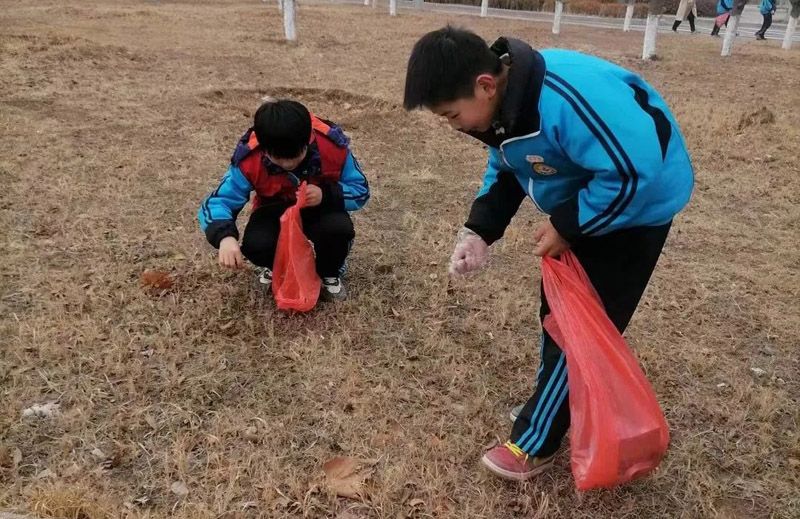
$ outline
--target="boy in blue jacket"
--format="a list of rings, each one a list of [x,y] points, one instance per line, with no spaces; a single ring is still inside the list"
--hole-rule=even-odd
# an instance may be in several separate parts
[[[453,128],[471,135],[488,146],[489,156],[483,181],[451,258],[450,274],[463,275],[485,265],[489,246],[500,238],[526,196],[549,218],[532,233],[537,243],[533,254],[555,257],[570,248],[583,265],[615,326],[622,332],[633,315],[659,257],[674,215],[688,203],[693,185],[693,167],[678,125],[661,96],[637,75],[607,61],[568,50],[535,50],[522,41],[501,37],[490,48],[477,34],[449,26],[425,35],[416,43],[408,63],[404,103],[406,109],[422,107],[448,119]],[[547,469],[569,426],[567,371],[563,352],[547,333],[543,332],[536,390],[527,403],[512,410],[514,424],[509,441],[486,452],[481,462],[494,473],[508,479],[525,480]],[[540,318],[549,313],[547,300],[542,292]]]
[[[775,0],[761,0],[759,6],[759,10],[763,17],[762,27],[755,34],[757,40],[765,40],[765,34],[771,25],[773,20],[772,19],[776,9],[776,4]]]
[[[202,203],[198,215],[201,227],[211,245],[219,249],[219,264],[230,269],[243,267],[245,257],[255,265],[259,284],[268,289],[272,282],[272,269],[280,226],[280,215],[296,201],[296,191],[302,180],[307,182],[308,206],[301,211],[304,232],[314,245],[317,271],[322,280],[322,297],[331,300],[341,300],[347,296],[340,275],[354,236],[354,228],[348,213],[362,208],[369,198],[368,183],[355,158],[349,150],[349,140],[339,127],[313,115],[300,103],[290,100],[268,100],[255,112],[253,125],[240,139],[234,151],[230,165],[220,184]],[[244,232],[240,246],[236,218],[254,190],[253,211]]]

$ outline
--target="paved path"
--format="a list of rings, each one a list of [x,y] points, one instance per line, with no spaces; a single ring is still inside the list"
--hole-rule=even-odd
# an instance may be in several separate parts
[[[584,15],[564,14],[561,22],[562,26],[585,26],[590,27],[622,30],[624,18],[616,18]],[[541,22],[552,22],[553,12],[523,11],[494,8],[489,8],[487,13],[490,17]],[[424,2],[421,9],[425,11],[479,16],[481,7],[459,4],[445,4]],[[683,22],[679,28],[678,33],[698,38],[703,37],[710,37],[710,33],[713,26],[713,18],[698,18],[696,22],[697,31],[694,35],[690,33],[688,22]],[[754,22],[740,19],[738,38],[753,40],[755,32],[761,28],[761,21]],[[782,41],[785,33],[786,22],[774,22],[767,32],[767,40]],[[674,20],[674,14],[665,14],[660,18],[659,32],[669,33]],[[634,18],[631,23],[631,30],[641,32],[645,30],[645,20]],[[407,10],[416,10],[415,2],[406,0],[398,0],[398,9]],[[363,5],[363,1],[355,0],[330,0],[331,3],[359,4]],[[388,9],[388,0],[382,0],[377,9]],[[800,44],[800,30],[793,37],[794,45]],[[315,1],[311,3],[322,4],[327,3],[324,1]],[[724,30],[720,33],[724,35]]]

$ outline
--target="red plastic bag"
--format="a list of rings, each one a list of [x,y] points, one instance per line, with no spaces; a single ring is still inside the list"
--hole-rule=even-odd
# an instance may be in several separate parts
[[[545,319],[544,327],[566,355],[569,391],[571,468],[578,490],[619,485],[645,475],[656,468],[666,452],[669,441],[668,425],[653,390],[623,338],[607,315],[587,275],[572,252],[563,253],[560,260],[547,257],[541,262],[544,289],[551,312]]]
[[[307,312],[314,308],[319,297],[321,282],[316,270],[315,257],[313,246],[303,232],[300,209],[306,206],[306,183],[302,182],[299,188],[297,202],[286,210],[280,218],[280,228],[273,270],[273,277],[272,288],[277,307],[282,310],[293,310],[301,312]]]

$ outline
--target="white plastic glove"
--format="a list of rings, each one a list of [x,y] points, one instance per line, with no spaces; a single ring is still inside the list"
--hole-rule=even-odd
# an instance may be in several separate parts
[[[456,246],[450,260],[449,275],[463,275],[481,268],[487,263],[488,257],[488,246],[483,239],[470,229],[464,228],[458,233]]]

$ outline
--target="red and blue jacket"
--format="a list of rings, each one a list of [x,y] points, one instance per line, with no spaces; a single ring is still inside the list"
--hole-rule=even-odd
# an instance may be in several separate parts
[[[248,129],[238,142],[227,171],[218,187],[205,198],[198,213],[200,225],[211,245],[218,247],[221,240],[229,236],[240,238],[235,219],[254,193],[253,209],[266,206],[274,207],[278,210],[287,208],[295,202],[295,192],[302,180],[319,187],[323,194],[321,205],[322,210],[337,211],[355,211],[363,207],[369,199],[369,188],[367,180],[355,158],[349,150],[349,139],[338,126],[312,115],[312,132],[306,156],[302,163],[292,171],[286,171],[271,162],[259,144],[253,129]]]

